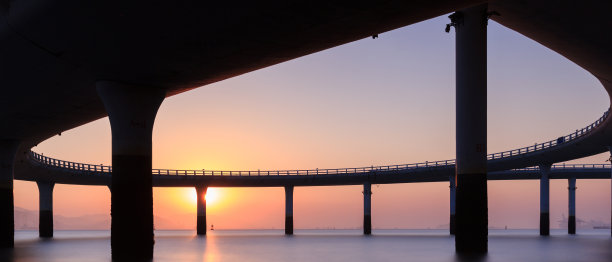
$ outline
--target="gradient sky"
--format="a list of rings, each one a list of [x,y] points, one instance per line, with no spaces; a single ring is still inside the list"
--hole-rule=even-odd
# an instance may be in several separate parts
[[[159,110],[153,134],[153,168],[234,170],[332,168],[411,163],[455,158],[454,33],[446,34],[443,29],[448,19],[442,16],[382,34],[376,39],[367,38],[203,87],[166,99]],[[600,83],[589,73],[558,54],[525,37],[494,22],[490,22],[488,40],[488,149],[490,153],[531,145],[568,134],[593,122],[609,107],[609,99]],[[449,203],[448,183],[411,183],[373,186],[373,227],[378,228],[428,228],[448,223]],[[218,228],[282,228],[284,224],[284,192],[282,188],[217,188],[219,200],[209,204],[207,220]],[[362,223],[362,186],[342,186],[338,187],[299,187],[295,189],[294,216],[296,228],[359,228]],[[539,181],[489,181],[489,225],[516,228],[537,228],[539,221]],[[104,118],[63,133],[38,145],[32,150],[59,159],[96,164],[111,164],[111,139],[108,119]],[[55,214],[74,216],[89,214],[110,214],[110,193],[106,187],[56,185],[54,195]],[[173,228],[195,228],[195,190],[191,188],[154,188],[154,215],[172,221]],[[609,221],[610,217],[610,180],[578,180],[577,215],[580,219]],[[552,180],[551,185],[551,226],[555,227],[563,212],[567,215],[567,180]],[[15,206],[38,210],[37,188],[33,182],[15,181]],[[608,155],[603,154],[571,162],[586,163],[604,163]]]

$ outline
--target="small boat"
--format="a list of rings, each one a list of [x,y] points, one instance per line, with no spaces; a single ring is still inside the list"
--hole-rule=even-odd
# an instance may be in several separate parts
[[[214,226],[212,223],[211,226],[210,230],[213,231],[214,231]]]

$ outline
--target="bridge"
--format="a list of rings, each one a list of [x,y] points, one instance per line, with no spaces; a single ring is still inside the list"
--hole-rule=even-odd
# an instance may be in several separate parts
[[[18,0],[0,2],[0,83],[3,87],[0,117],[4,127],[0,129],[0,210],[0,247],[14,246],[13,178],[37,181],[42,195],[52,191],[53,183],[84,181],[111,186],[112,217],[111,244],[114,259],[153,258],[152,185],[192,179],[190,186],[197,182],[246,184],[258,181],[287,187],[287,200],[291,198],[292,186],[310,178],[326,183],[364,184],[366,193],[364,225],[367,225],[370,179],[387,179],[391,183],[402,177],[449,180],[456,195],[455,238],[457,253],[482,253],[487,251],[487,179],[496,177],[539,177],[541,182],[541,234],[546,235],[549,221],[547,200],[548,178],[587,178],[587,168],[577,167],[565,169],[567,177],[553,164],[605,152],[612,143],[612,126],[607,114],[585,130],[536,146],[486,156],[486,19],[491,19],[536,41],[569,59],[595,76],[610,95],[612,90],[611,35],[600,32],[611,25],[608,13],[612,6],[609,1],[584,1],[580,2],[496,0],[379,1],[375,2],[331,1],[276,2],[256,3],[245,1],[239,3],[180,1],[173,4],[147,2],[146,12],[136,0],[117,4],[106,1],[63,1]],[[151,135],[156,113],[163,99],[191,89],[441,15],[454,11],[447,30],[454,28],[456,39],[456,124],[456,161],[451,162],[379,167],[327,170],[304,170],[266,175],[233,171],[192,173],[167,170],[151,175]],[[49,137],[108,115],[112,129],[113,168],[101,167],[46,158],[30,152],[30,148]],[[287,201],[287,221],[291,221],[291,201]],[[538,166],[538,170],[520,169]],[[607,171],[605,166],[594,173]]]
[[[285,187],[285,234],[293,234],[293,190],[295,186],[317,186],[364,185],[364,217],[363,234],[371,235],[371,184],[378,184],[450,181],[450,233],[455,234],[455,159],[410,164],[331,169],[289,170],[245,170],[241,171],[152,169],[152,185],[156,187],[194,187],[198,195],[197,234],[206,235],[206,201],[204,195],[208,187]],[[573,143],[588,136],[606,120],[609,115],[609,109],[601,117],[591,124],[570,134],[548,141],[521,148],[487,155],[490,170],[498,170],[487,173],[487,180],[540,180],[541,187],[540,196],[542,222],[540,226],[541,235],[548,235],[550,231],[548,208],[549,204],[549,179],[568,179],[569,204],[568,234],[576,234],[575,201],[576,179],[611,179],[612,164],[544,164],[537,167],[529,167],[533,157],[557,151],[562,146]],[[37,182],[39,188],[40,222],[39,233],[41,237],[53,237],[52,198],[53,187],[56,183],[67,184],[108,186],[112,192],[112,166],[78,163],[53,158],[29,151],[17,165],[15,179]],[[503,169],[511,164],[515,169]]]

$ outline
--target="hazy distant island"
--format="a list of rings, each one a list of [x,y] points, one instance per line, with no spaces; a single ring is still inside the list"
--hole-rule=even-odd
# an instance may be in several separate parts
[[[110,230],[110,226],[111,218],[109,214],[94,214],[79,216],[65,216],[54,214],[54,228],[58,230]],[[15,207],[14,215],[15,217],[15,230],[38,230],[39,212],[18,207]],[[161,217],[154,216],[156,229],[195,229],[195,225],[188,225],[191,223],[181,223],[176,221],[172,221]]]
[[[54,214],[54,228],[58,230],[110,230],[110,214],[92,214],[80,216],[67,216]],[[15,207],[15,230],[38,230],[38,211]],[[155,228],[165,230],[195,230],[195,221],[187,220],[169,220],[155,215]],[[597,220],[586,220],[577,218],[577,228],[582,229],[605,228],[610,228],[610,224]],[[567,218],[562,213],[562,217],[557,220],[558,228],[567,228]],[[356,226],[354,227],[337,228],[335,227],[318,227],[309,229],[324,229],[328,230],[339,229],[360,229]],[[422,229],[449,229],[448,223]],[[512,229],[505,226],[491,225],[489,229]],[[405,229],[403,228],[374,228],[377,229]],[[274,228],[266,228],[269,229],[276,229]]]

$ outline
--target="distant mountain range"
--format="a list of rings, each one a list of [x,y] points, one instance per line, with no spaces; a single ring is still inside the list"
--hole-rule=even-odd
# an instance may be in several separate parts
[[[110,230],[110,214],[92,214],[73,217],[58,215],[54,215],[54,229],[61,230]],[[39,213],[36,211],[15,207],[15,230],[38,230]],[[180,221],[168,220],[155,215],[154,220],[156,229],[195,229],[195,224],[190,221]]]

